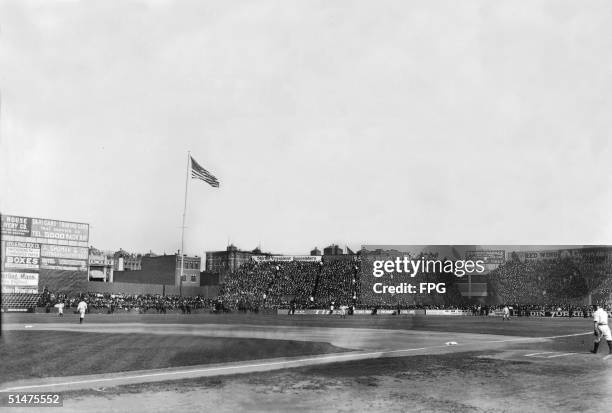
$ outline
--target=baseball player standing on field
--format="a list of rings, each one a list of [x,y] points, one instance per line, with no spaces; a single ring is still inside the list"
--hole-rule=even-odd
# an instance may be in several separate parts
[[[603,336],[607,342],[609,349],[609,353],[612,354],[612,337],[610,329],[608,325],[608,316],[607,312],[603,309],[601,305],[596,305],[596,310],[593,314],[594,322],[594,347],[591,353],[597,353],[600,342]]]
[[[81,300],[78,305],[77,307],[77,311],[80,313],[80,320],[79,322],[81,325],[84,319],[85,313],[87,309],[87,305],[85,301],[83,300]]]
[[[62,302],[59,303],[55,305],[58,309],[58,317],[63,317],[63,312],[65,304]]]

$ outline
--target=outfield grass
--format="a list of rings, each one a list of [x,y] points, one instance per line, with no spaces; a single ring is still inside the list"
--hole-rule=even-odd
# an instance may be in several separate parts
[[[148,334],[113,334],[46,331],[3,331],[0,340],[0,382],[6,382],[22,379],[106,373],[249,360],[257,359],[331,353],[345,350],[326,343],[255,339],[223,338],[213,338],[175,335],[167,336]]]

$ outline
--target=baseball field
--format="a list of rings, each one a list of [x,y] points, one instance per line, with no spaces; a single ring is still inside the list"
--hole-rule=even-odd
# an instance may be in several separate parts
[[[494,317],[442,316],[353,316],[287,315],[203,314],[183,315],[89,314],[81,326],[73,313],[60,318],[53,314],[3,314],[0,353],[0,392],[59,392],[64,395],[63,407],[46,411],[198,411],[403,411],[506,412],[607,410],[612,404],[612,360],[604,343],[596,356],[588,352],[592,347],[592,321],[588,319],[536,318],[514,318],[508,322]]]

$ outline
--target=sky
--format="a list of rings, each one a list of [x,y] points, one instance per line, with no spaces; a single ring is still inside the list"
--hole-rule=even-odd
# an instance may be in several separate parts
[[[218,190],[201,181],[190,180],[185,235],[185,253],[193,254],[224,249],[229,242],[243,249],[261,248],[275,253],[300,254],[335,243],[357,249],[363,244],[612,244],[612,3],[605,1],[357,1],[32,1],[0,0],[0,213],[90,223],[90,244],[105,250],[169,253],[180,247],[188,152],[222,182]]]

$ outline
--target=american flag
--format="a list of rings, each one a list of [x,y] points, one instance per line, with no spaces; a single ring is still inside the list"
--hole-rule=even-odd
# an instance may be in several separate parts
[[[202,180],[206,182],[210,185],[218,188],[220,184],[217,178],[214,176],[200,165],[197,162],[192,156],[191,158],[192,174],[192,178]]]

